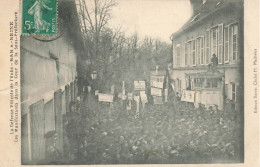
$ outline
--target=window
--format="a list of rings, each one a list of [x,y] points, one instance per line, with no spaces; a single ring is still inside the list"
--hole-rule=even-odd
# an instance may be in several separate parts
[[[196,64],[196,42],[194,39],[192,42],[192,65],[195,66]]]
[[[176,47],[176,65],[179,66],[180,66],[180,56],[181,52],[180,45],[179,43]]]
[[[201,50],[201,38],[197,38],[196,45],[197,43],[197,49],[196,47],[197,55],[197,64],[200,64],[200,58],[201,54],[200,56]]]
[[[224,32],[224,61],[225,63],[229,62],[229,28],[227,27],[225,27]]]
[[[217,88],[218,86],[218,79],[217,78],[213,78],[212,81],[212,88]]]
[[[204,64],[204,37],[199,37],[198,39],[197,37],[196,44],[196,48],[197,54],[196,52],[197,59],[197,63],[198,65],[203,64]]]
[[[206,46],[206,52],[205,56],[206,60],[206,64],[209,64],[210,62],[211,57],[210,52],[210,31],[208,30],[207,29],[205,43],[206,43],[205,48]]]
[[[190,56],[191,58],[191,41],[189,41],[185,43],[185,66],[189,66],[191,63]]]
[[[191,65],[192,64],[191,60],[192,54],[192,48],[191,50],[192,43],[193,42],[189,41],[187,47],[187,61],[188,65]]]
[[[220,24],[218,27],[218,34],[219,32],[218,41],[218,63],[221,64],[222,64],[223,58],[222,59],[223,55],[223,24]]]
[[[205,88],[210,88],[211,86],[210,80],[208,79],[206,79]]]
[[[194,80],[194,87],[199,87],[198,80],[196,77]]]
[[[213,78],[209,79],[210,78],[206,79],[205,86],[203,87],[208,88],[218,88],[218,78]]]
[[[218,27],[214,28],[212,28],[211,31],[210,42],[211,40],[211,56],[210,56],[211,58],[214,53],[218,58],[218,52],[217,54],[218,48],[218,39],[217,41],[218,35]]]
[[[202,87],[203,79],[199,78],[195,78],[194,81],[194,87],[201,88]]]
[[[232,99],[235,103],[236,99],[236,84],[235,83],[231,83],[232,87]]]
[[[189,53],[189,58],[188,56],[189,60],[189,64],[192,65],[192,41],[190,41],[188,46],[190,47],[188,47],[189,51],[188,49]]]
[[[238,26],[239,25],[235,24],[231,26],[231,29],[232,33],[231,31],[232,35],[232,58],[233,60],[237,60],[237,44],[238,36],[237,38],[238,30]]]

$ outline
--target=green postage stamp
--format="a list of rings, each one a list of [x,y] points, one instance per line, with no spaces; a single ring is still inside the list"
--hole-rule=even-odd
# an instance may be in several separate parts
[[[25,34],[42,35],[56,35],[57,33],[57,0],[22,0],[22,30],[22,34],[27,35]]]

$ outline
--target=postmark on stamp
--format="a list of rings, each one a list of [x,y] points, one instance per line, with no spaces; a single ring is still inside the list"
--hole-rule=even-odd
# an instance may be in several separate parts
[[[22,31],[21,31],[23,35],[31,34],[36,35],[56,35],[57,33],[57,0],[23,0],[22,3]]]

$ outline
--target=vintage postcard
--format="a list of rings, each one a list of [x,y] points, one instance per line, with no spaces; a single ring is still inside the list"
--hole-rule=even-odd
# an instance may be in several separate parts
[[[2,114],[0,118],[0,167],[39,166],[90,166],[94,165],[105,166],[126,165],[143,166],[238,167],[259,167],[259,0],[253,0],[0,0],[0,7],[0,74],[1,78],[0,91],[0,105]]]

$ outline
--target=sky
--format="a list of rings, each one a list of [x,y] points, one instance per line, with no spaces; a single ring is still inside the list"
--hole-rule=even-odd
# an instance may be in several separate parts
[[[113,8],[111,15],[112,15],[112,19],[110,21],[109,25],[111,28],[120,26],[121,28],[126,34],[128,36],[136,32],[142,38],[148,36],[159,39],[167,43],[171,43],[170,39],[170,35],[180,29],[183,24],[190,18],[191,14],[191,6],[189,0],[117,0],[118,4],[117,6]]]

